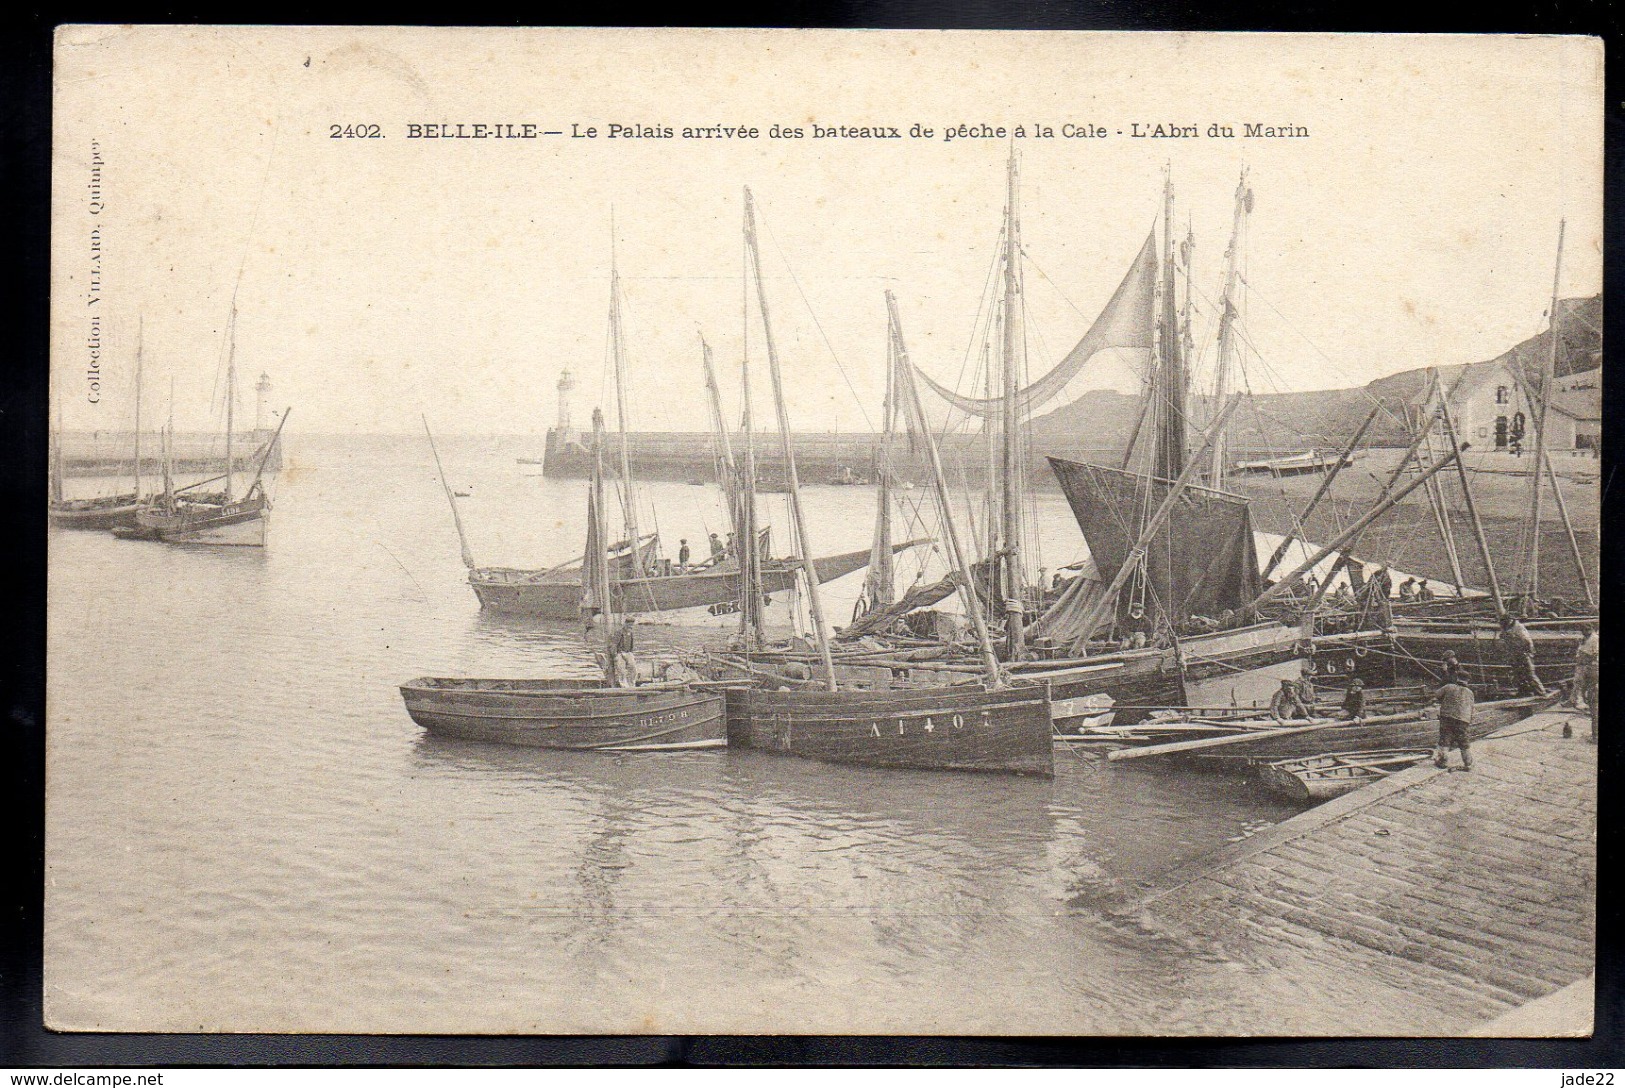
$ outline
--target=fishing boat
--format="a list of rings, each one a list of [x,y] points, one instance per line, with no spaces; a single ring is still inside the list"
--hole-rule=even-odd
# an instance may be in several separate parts
[[[127,493],[96,497],[68,499],[64,497],[64,469],[60,425],[52,436],[51,444],[49,522],[60,528],[82,530],[112,530],[136,526],[136,514],[142,505],[141,450],[142,336],[138,330],[134,385],[133,490]]]
[[[604,683],[575,679],[474,679],[418,678],[399,687],[411,718],[431,734],[452,738],[538,747],[624,751],[673,751],[721,747],[726,744],[723,696],[682,686],[607,687]]]
[[[1315,449],[1271,458],[1236,462],[1234,470],[1245,474],[1266,475],[1277,477],[1323,474],[1338,466],[1352,464],[1354,456]]]
[[[610,589],[617,614],[687,613],[694,618],[732,616],[740,610],[740,557],[730,555],[723,560],[681,567],[661,557],[659,535],[640,533],[638,502],[632,474],[629,433],[628,384],[621,283],[612,250],[609,326],[610,351],[616,388],[618,473],[626,542],[637,541],[636,549],[627,542],[615,546],[610,571]],[[483,609],[507,615],[556,622],[576,621],[582,592],[581,565],[573,562],[543,570],[475,565],[459,518],[457,524],[468,582]],[[802,562],[799,558],[775,558],[762,554],[760,590],[768,598],[790,591]],[[831,581],[862,569],[870,561],[870,551],[858,550],[814,559],[820,581]],[[768,549],[770,536],[764,529],[737,540],[757,539],[759,549]],[[928,541],[913,541],[898,545],[899,552]]]
[[[1288,800],[1303,803],[1316,803],[1338,797],[1413,766],[1430,757],[1431,749],[1408,749],[1331,753],[1267,763],[1259,768],[1259,779],[1274,793]]]
[[[897,411],[909,411],[929,453],[938,515],[943,525],[949,559],[958,575],[957,589],[976,630],[983,672],[980,682],[907,684],[880,689],[841,688],[824,617],[817,564],[801,563],[801,576],[819,659],[805,682],[760,675],[751,663],[751,654],[762,649],[760,566],[746,559],[742,572],[740,644],[751,682],[728,689],[729,744],[773,753],[841,763],[936,770],[999,772],[1046,776],[1053,775],[1052,729],[1048,700],[1041,690],[1012,686],[1001,673],[959,542],[937,448],[911,381],[895,298],[886,292],[889,367],[886,430]],[[745,193],[746,272],[754,283],[779,426],[794,530],[802,552],[812,551],[802,505],[794,450],[757,239],[755,203],[748,188]],[[744,462],[729,488],[737,538],[750,540],[755,534],[755,439],[750,417],[749,360],[742,365]]]
[[[631,615],[703,609],[713,615],[731,615],[739,611],[739,562],[733,558],[702,570],[638,573],[631,562],[617,564],[611,587],[617,610]],[[581,587],[579,567],[541,571],[498,567],[478,567],[469,569],[468,580],[483,607],[491,611],[554,621],[577,620]],[[761,589],[768,598],[789,592],[796,581],[799,559],[763,559]],[[870,562],[870,550],[862,549],[815,559],[819,579],[825,583],[860,570]],[[895,546],[899,552],[927,542],[913,541]],[[645,572],[658,567],[657,562],[644,562]],[[646,557],[652,550],[652,540],[642,546]]]
[[[577,615],[595,623],[603,638],[598,653],[602,675],[597,680],[572,678],[510,679],[418,678],[399,688],[411,718],[430,733],[445,737],[539,747],[623,751],[673,751],[726,745],[723,695],[678,684],[642,683],[637,661],[630,652],[624,619],[616,613],[610,587],[604,496],[602,413],[594,411],[594,465],[588,499],[588,529],[578,584]]]
[[[1318,720],[1299,725],[1283,725],[1267,718],[1255,721],[1253,728],[1231,735],[1188,740],[1115,751],[1108,756],[1112,761],[1171,757],[1240,766],[1328,754],[1425,747],[1437,743],[1438,719],[1436,707],[1350,720]],[[1487,701],[1477,704],[1468,733],[1476,741],[1552,705],[1562,694],[1556,691],[1547,695]]]
[[[166,429],[164,493],[137,510],[134,529],[121,535],[173,544],[217,546],[265,547],[271,502],[264,485],[264,471],[292,409],[284,410],[273,434],[262,449],[252,478],[244,493],[235,492],[234,425],[236,390],[235,347],[236,308],[233,304],[228,334],[225,410],[225,471],[221,476],[174,490],[173,485],[171,431]],[[223,485],[218,492],[203,492],[199,489],[218,480]]]

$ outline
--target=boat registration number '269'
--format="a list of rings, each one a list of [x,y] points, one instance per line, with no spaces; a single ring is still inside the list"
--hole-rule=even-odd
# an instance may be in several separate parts
[[[925,716],[922,721],[916,717],[917,726],[915,732],[933,734],[940,729],[963,730],[967,723],[964,714],[956,713],[949,718],[945,718],[939,723],[934,716]],[[877,720],[871,722],[870,736],[881,737],[891,732],[889,722],[883,733],[881,723]],[[908,719],[899,717],[895,721],[895,735],[904,736],[909,732],[907,725]],[[991,727],[991,716],[985,708],[979,712],[979,724]]]

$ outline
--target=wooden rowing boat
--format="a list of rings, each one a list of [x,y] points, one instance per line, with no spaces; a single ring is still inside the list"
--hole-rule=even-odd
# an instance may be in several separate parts
[[[1253,729],[1230,735],[1113,751],[1107,758],[1114,760],[1175,757],[1235,765],[1246,765],[1309,757],[1324,754],[1421,747],[1435,744],[1439,732],[1436,707],[1353,720],[1325,720],[1287,727],[1269,720],[1259,720]],[[1489,701],[1478,704],[1468,733],[1475,741],[1553,704],[1562,694],[1560,690],[1547,695]]]
[[[1340,796],[1421,762],[1433,753],[1427,749],[1401,749],[1327,754],[1273,762],[1259,767],[1260,778],[1272,792],[1296,802],[1319,802]]]
[[[592,679],[512,679],[418,678],[399,687],[411,719],[430,733],[446,737],[548,748],[629,751],[667,751],[721,747],[726,743],[722,695],[681,686],[608,687]]]
[[[109,530],[122,527],[133,527],[136,523],[136,515],[141,506],[141,500],[133,493],[82,499],[68,499],[51,502],[48,508],[49,521],[53,525],[67,529],[90,530]]]

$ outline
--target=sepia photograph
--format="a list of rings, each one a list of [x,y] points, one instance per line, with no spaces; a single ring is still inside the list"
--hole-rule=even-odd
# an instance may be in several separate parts
[[[71,25],[56,29],[53,72],[43,1008],[59,1032],[681,1035],[1582,1038],[1594,1032],[1603,327],[1603,42],[1581,36]]]

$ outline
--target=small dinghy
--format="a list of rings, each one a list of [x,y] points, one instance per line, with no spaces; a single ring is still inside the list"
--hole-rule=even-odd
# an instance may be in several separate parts
[[[1260,777],[1271,791],[1290,800],[1301,802],[1318,802],[1337,797],[1412,766],[1431,756],[1431,749],[1404,749],[1324,754],[1303,758],[1277,761],[1260,767]]]

